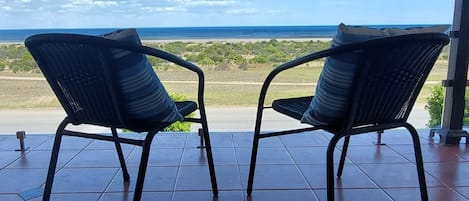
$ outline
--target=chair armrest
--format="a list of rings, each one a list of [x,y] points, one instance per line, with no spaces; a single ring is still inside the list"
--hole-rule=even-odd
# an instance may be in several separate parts
[[[203,72],[200,67],[196,66],[196,65],[185,60],[171,53],[161,50],[145,46],[141,46],[141,53],[157,57],[174,63],[180,65],[180,66],[197,73],[198,74],[202,74],[203,76]]]
[[[359,44],[351,44],[349,45],[345,45],[337,47],[331,48],[316,52],[311,53],[302,57],[289,61],[278,66],[271,71],[266,78],[262,86],[259,98],[258,104],[259,108],[264,105],[265,98],[268,89],[272,81],[277,75],[283,71],[293,68],[305,63],[330,56],[339,54],[356,49],[358,49],[362,46]]]
[[[262,86],[260,94],[258,103],[256,120],[255,129],[254,133],[260,133],[261,125],[261,120],[263,115],[263,111],[266,107],[264,106],[265,102],[265,98],[269,87],[272,81],[279,73],[284,71],[295,67],[308,62],[322,58],[343,53],[348,51],[352,51],[361,48],[362,44],[357,43],[355,44],[345,45],[324,50],[316,52],[311,53],[302,57],[298,58],[282,64],[271,71],[266,78]]]

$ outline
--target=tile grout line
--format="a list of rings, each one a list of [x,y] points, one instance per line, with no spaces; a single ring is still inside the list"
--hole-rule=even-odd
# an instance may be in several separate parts
[[[184,158],[184,153],[186,148],[186,144],[188,140],[188,135],[185,135],[184,141],[180,157],[178,167],[177,165],[176,175],[174,179],[173,185],[173,189],[171,193],[171,201],[174,201],[176,190],[177,185],[179,178],[182,164],[183,156]]]
[[[114,181],[116,180],[119,174],[119,172],[122,172],[122,168],[119,166],[117,169],[117,170],[108,183],[104,189],[104,191],[100,193],[99,198],[98,196],[98,201],[102,200],[104,196],[104,194],[108,193],[113,182]],[[133,145],[133,147],[130,152],[124,160],[125,160],[127,168],[129,167],[127,162],[129,161],[126,161],[130,158],[137,148],[137,145]],[[130,185],[130,179],[129,177],[129,183],[126,185]],[[141,136],[139,136],[139,139],[141,139]],[[122,147],[122,145],[124,143],[120,143]],[[114,151],[118,152],[116,151],[114,146]],[[123,190],[122,192],[124,192]],[[124,181],[123,182],[124,184]]]
[[[309,192],[311,192],[315,198],[315,199],[319,201],[320,199],[318,194],[313,189],[310,183],[307,179],[306,177],[301,170],[298,163],[294,159],[294,158],[290,152],[290,151],[287,147],[287,146],[284,141],[280,138],[282,137],[276,136],[278,138],[282,145],[282,147],[287,153],[290,159],[293,163],[296,169],[300,174],[303,179],[303,181],[307,184]],[[321,135],[322,137],[324,136],[322,135]]]
[[[245,201],[246,200],[248,195],[247,194],[243,186],[243,178],[241,176],[241,169],[238,158],[238,153],[236,145],[234,142],[234,134],[231,134],[231,138],[233,145],[234,155],[236,164],[235,165],[237,170],[238,176],[240,182],[240,186],[241,192],[243,196],[243,201]],[[247,179],[246,177],[245,179]]]

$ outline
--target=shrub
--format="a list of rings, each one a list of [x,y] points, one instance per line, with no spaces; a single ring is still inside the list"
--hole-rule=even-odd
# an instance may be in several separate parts
[[[433,127],[441,125],[443,108],[444,92],[443,87],[438,85],[439,86],[435,86],[431,89],[431,93],[430,95],[427,99],[427,104],[425,108],[429,113],[430,117],[429,121],[426,126]],[[465,97],[465,101],[464,114],[463,121],[464,125],[469,125],[469,91],[467,88],[466,90]]]
[[[163,130],[166,132],[190,132],[191,122],[184,122],[178,121],[168,126]],[[187,97],[183,96],[185,95],[175,94],[170,94],[171,99],[175,101],[182,101],[187,100]],[[187,116],[189,117],[193,117],[194,115],[194,113],[192,113]]]
[[[190,132],[191,122],[185,122],[177,121],[170,125],[163,129],[165,130],[162,131],[167,132]],[[170,94],[171,99],[175,101],[182,101],[187,99],[184,95],[172,94]],[[122,129],[123,132],[133,132],[127,129]],[[192,113],[187,116],[189,117],[193,117],[194,115],[194,113]]]
[[[430,118],[427,124],[427,126],[432,127],[438,126],[441,124],[442,114],[443,105],[444,93],[443,87],[439,85],[432,87],[430,96],[427,99],[427,105],[425,105],[425,110],[429,111]]]

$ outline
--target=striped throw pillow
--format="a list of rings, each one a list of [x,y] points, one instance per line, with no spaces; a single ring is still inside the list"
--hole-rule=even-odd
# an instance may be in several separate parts
[[[124,100],[126,106],[125,111],[128,119],[137,121],[156,122],[172,122],[184,119],[178,111],[175,104],[171,99],[155,73],[151,65],[147,60],[146,55],[118,49],[114,49],[112,52],[117,64],[118,75],[120,78],[120,89],[123,95],[122,99]],[[140,39],[135,29],[118,30],[102,36],[109,39],[141,45]]]
[[[320,75],[316,89],[316,93],[309,107],[304,114],[301,120],[302,123],[307,123],[313,125],[339,125],[345,117],[348,104],[350,100],[352,83],[357,68],[356,61],[358,56],[354,53],[350,52],[328,57],[325,63],[323,70]],[[332,39],[331,47],[335,47],[351,43],[364,41],[383,37],[415,33],[434,32],[444,32],[448,30],[449,26],[445,25],[440,25],[428,27],[419,27],[407,29],[398,29],[394,28],[382,29],[374,29],[366,27],[354,26],[348,26],[340,23],[336,36]]]

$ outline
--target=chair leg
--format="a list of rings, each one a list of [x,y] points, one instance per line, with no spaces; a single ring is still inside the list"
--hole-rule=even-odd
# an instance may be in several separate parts
[[[218,196],[218,188],[215,171],[214,163],[213,158],[211,145],[209,133],[208,129],[207,120],[204,113],[202,120],[202,134],[204,138],[205,142],[205,146],[207,157],[210,175],[211,182],[213,195],[216,197]]]
[[[130,178],[126,165],[121,146],[117,132],[116,128],[111,128],[115,146],[117,152],[123,175],[124,182],[129,182]]]
[[[337,177],[341,177],[343,170],[344,164],[346,157],[347,152],[350,138],[350,136],[346,136],[344,140],[343,146],[341,154],[341,156],[338,169],[337,172]]]
[[[133,200],[136,201],[140,201],[141,199],[144,182],[147,167],[148,163],[148,160],[150,152],[152,140],[154,136],[155,136],[157,132],[149,132],[143,142],[142,149],[142,153],[139,167],[137,179],[135,187],[134,197]]]
[[[57,130],[55,137],[49,165],[47,177],[44,189],[43,197],[42,201],[49,201],[50,199],[51,192],[54,178],[55,174],[58,157],[61,142],[62,138],[62,134],[65,128],[68,123],[69,122],[65,119],[66,120],[62,121]]]
[[[247,191],[248,195],[251,195],[252,191],[252,186],[254,182],[254,173],[256,169],[257,152],[259,145],[259,133],[254,133],[254,139],[252,143],[251,162],[251,163],[249,166],[249,171],[248,184]]]
[[[330,141],[327,149],[326,158],[326,167],[327,185],[326,183],[327,189],[327,200],[330,201],[334,201],[334,158],[333,160],[334,155],[334,151],[337,143],[340,139],[343,136],[338,135],[334,135]]]
[[[417,132],[414,127],[409,124],[405,124],[407,125],[405,126],[409,131],[412,137],[414,148],[414,152],[416,161],[416,165],[418,174],[419,183],[421,198],[422,201],[428,201],[428,195],[426,183],[424,168],[423,163],[422,155],[419,137]]]
[[[262,104],[259,104],[258,107],[256,119],[255,126],[253,141],[251,157],[249,173],[248,179],[247,190],[247,194],[249,197],[252,193],[253,187],[253,183],[255,171],[257,156],[259,142],[260,136],[261,123],[262,119],[263,109]],[[263,99],[258,102],[263,103]],[[261,97],[263,97],[262,94]]]
[[[251,157],[249,173],[248,180],[247,188],[247,192],[248,196],[250,196],[252,192],[253,187],[253,183],[255,171],[257,156],[259,140],[259,134],[257,131],[255,134],[254,132],[254,137],[253,141]]]

